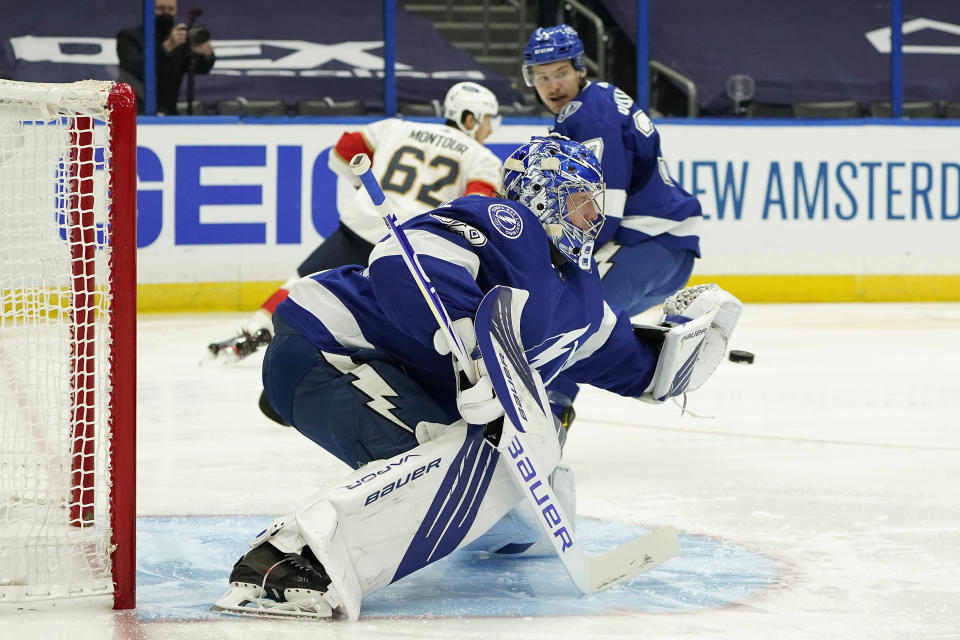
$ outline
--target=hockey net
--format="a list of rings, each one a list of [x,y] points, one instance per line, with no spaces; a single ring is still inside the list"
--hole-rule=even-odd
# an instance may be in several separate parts
[[[113,595],[115,609],[134,606],[135,394],[135,321],[136,303],[135,230],[135,99],[128,85],[90,80],[71,84],[39,84],[0,80],[0,604],[83,596]]]

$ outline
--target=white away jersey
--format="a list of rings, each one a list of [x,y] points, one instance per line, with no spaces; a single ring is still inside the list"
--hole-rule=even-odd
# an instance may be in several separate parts
[[[330,165],[338,174],[345,175],[350,172],[346,166],[356,153],[367,153],[371,158],[373,171],[383,189],[388,204],[401,222],[466,194],[491,195],[499,183],[500,162],[492,152],[458,129],[444,124],[414,122],[391,118],[365,125],[360,131],[345,133],[330,154]],[[365,190],[358,189],[346,211],[341,211],[341,222],[372,244],[386,235],[386,228]]]

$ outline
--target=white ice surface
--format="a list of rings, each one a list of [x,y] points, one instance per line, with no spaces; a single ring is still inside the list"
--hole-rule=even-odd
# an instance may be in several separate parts
[[[748,305],[730,347],[756,352],[754,366],[724,363],[703,389],[690,395],[685,416],[673,405],[655,407],[590,389],[583,390],[564,457],[577,472],[580,514],[602,521],[646,527],[672,523],[682,535],[714,538],[771,559],[779,566],[777,584],[736,605],[657,614],[629,609],[600,615],[446,617],[361,620],[355,624],[233,619],[198,621],[144,621],[134,613],[60,605],[43,612],[0,612],[0,638],[454,638],[779,638],[960,639],[960,304]],[[139,321],[139,444],[138,513],[142,516],[280,515],[314,489],[345,474],[345,467],[292,430],[279,428],[258,414],[259,355],[231,367],[197,366],[207,342],[225,338],[246,318],[245,313],[198,315],[145,315]],[[236,532],[245,542],[251,531]]]

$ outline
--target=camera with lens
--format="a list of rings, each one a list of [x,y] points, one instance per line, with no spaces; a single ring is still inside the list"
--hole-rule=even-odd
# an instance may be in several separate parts
[[[201,44],[210,40],[210,34],[207,28],[195,20],[203,13],[201,9],[192,9],[188,11],[189,19],[189,23],[187,29],[187,41],[191,46]]]

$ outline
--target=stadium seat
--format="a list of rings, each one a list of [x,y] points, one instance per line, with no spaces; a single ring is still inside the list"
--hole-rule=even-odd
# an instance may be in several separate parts
[[[858,118],[862,117],[862,111],[859,103],[853,100],[845,100],[843,101],[805,101],[793,103],[792,108],[794,116],[798,118]]]
[[[753,102],[747,105],[746,117],[755,118],[794,118],[794,113],[792,106],[788,104]]]
[[[398,110],[401,115],[410,116],[443,117],[443,109],[439,100],[433,100],[429,103],[399,103]]]
[[[277,116],[287,115],[287,108],[283,100],[277,99],[247,99],[239,97],[235,99],[220,100],[216,104],[216,112],[220,115]]]
[[[944,104],[944,112],[943,114],[945,118],[960,118],[960,102],[956,101],[949,101]]]
[[[192,115],[206,115],[206,108],[204,103],[200,100],[193,100],[193,111]],[[188,102],[185,100],[177,102],[177,111],[179,115],[187,115],[187,110]]]
[[[939,108],[937,102],[933,101],[923,101],[919,102],[903,102],[903,116],[910,118],[935,118],[939,117]],[[892,117],[892,109],[890,101],[877,101],[869,104],[868,110],[871,117],[884,118],[888,118]]]
[[[302,99],[297,101],[295,110],[298,115],[316,116],[339,115],[363,115],[366,111],[366,107],[364,101],[360,99],[336,101],[329,97],[325,97],[320,99]]]

